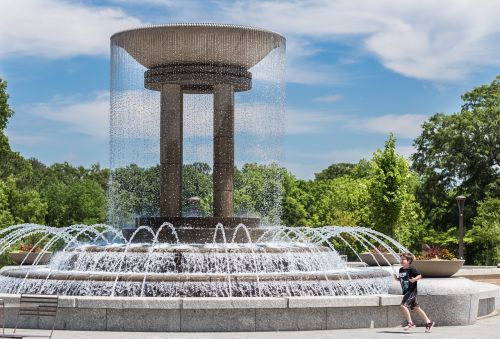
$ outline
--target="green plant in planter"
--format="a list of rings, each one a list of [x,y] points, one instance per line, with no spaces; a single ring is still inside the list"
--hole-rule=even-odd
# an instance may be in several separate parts
[[[37,252],[37,253],[42,251],[42,247],[33,245],[34,244],[28,243],[23,243],[19,244],[19,252]]]
[[[417,256],[416,257],[417,260],[452,260],[456,259],[455,255],[445,247],[436,246],[428,245],[424,244],[422,251],[422,254]]]
[[[50,239],[44,238],[44,234],[34,234],[23,238],[12,248],[11,252],[33,252],[37,253],[42,252],[44,247]]]
[[[372,253],[381,253],[385,254],[390,253],[386,247],[382,245],[378,245],[378,246],[372,248],[369,252]]]

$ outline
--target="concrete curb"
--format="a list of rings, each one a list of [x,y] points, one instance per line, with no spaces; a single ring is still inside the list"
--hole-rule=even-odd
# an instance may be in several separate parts
[[[250,298],[184,298],[98,297],[64,296],[60,297],[58,318],[56,324],[56,329],[76,330],[186,332],[211,331],[215,332],[242,331],[323,330],[329,329],[389,327],[400,325],[402,318],[399,307],[402,296],[395,294],[357,296]],[[478,317],[486,316],[497,310],[500,300],[499,287],[486,283],[474,282],[464,278],[446,278],[444,279],[425,279],[419,282],[419,302],[428,315],[440,326],[453,325],[467,325],[475,323]],[[28,328],[46,328],[50,326],[46,319],[30,317],[23,320],[21,327]],[[17,314],[14,309],[6,309],[6,326],[14,326]],[[7,303],[18,303],[20,295],[0,294],[0,298]],[[398,292],[397,282],[390,290]]]

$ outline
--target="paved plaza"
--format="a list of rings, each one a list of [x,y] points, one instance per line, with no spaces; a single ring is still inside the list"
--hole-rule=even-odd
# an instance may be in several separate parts
[[[224,339],[240,338],[241,339],[265,339],[276,338],[291,339],[298,338],[302,339],[307,338],[315,339],[332,338],[347,338],[351,339],[362,338],[439,338],[443,339],[450,338],[456,339],[485,338],[491,339],[500,338],[500,312],[495,315],[479,319],[476,324],[467,326],[453,326],[435,327],[432,333],[424,333],[424,327],[418,327],[409,331],[406,331],[399,327],[386,328],[319,331],[253,332],[200,333],[162,333],[140,332],[114,332],[108,331],[104,332],[76,331],[56,331],[53,337],[55,339],[85,339],[89,338],[102,339],[203,339],[211,338]]]

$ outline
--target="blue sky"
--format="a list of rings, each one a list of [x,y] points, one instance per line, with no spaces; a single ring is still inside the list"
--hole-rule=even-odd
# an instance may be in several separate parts
[[[491,82],[500,71],[500,48],[499,1],[422,0],[414,1],[358,0],[270,1],[86,0],[73,1],[39,0],[0,0],[0,76],[9,82],[10,104],[16,112],[7,129],[12,148],[27,157],[35,157],[48,164],[65,161],[86,166],[96,162],[109,166],[109,37],[115,32],[148,24],[198,22],[228,23],[255,26],[280,32],[287,40],[285,166],[300,178],[308,178],[335,162],[356,162],[362,158],[369,158],[376,149],[383,146],[389,132],[394,132],[398,139],[398,152],[407,157],[413,152],[412,141],[419,133],[421,122],[436,112],[455,113],[461,106],[460,95],[475,86]]]

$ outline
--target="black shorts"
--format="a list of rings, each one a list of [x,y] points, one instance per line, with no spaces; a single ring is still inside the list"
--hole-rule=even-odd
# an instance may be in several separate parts
[[[401,304],[412,310],[419,305],[417,301],[417,291],[415,290],[411,290],[413,291],[409,291],[405,294],[404,295]]]

